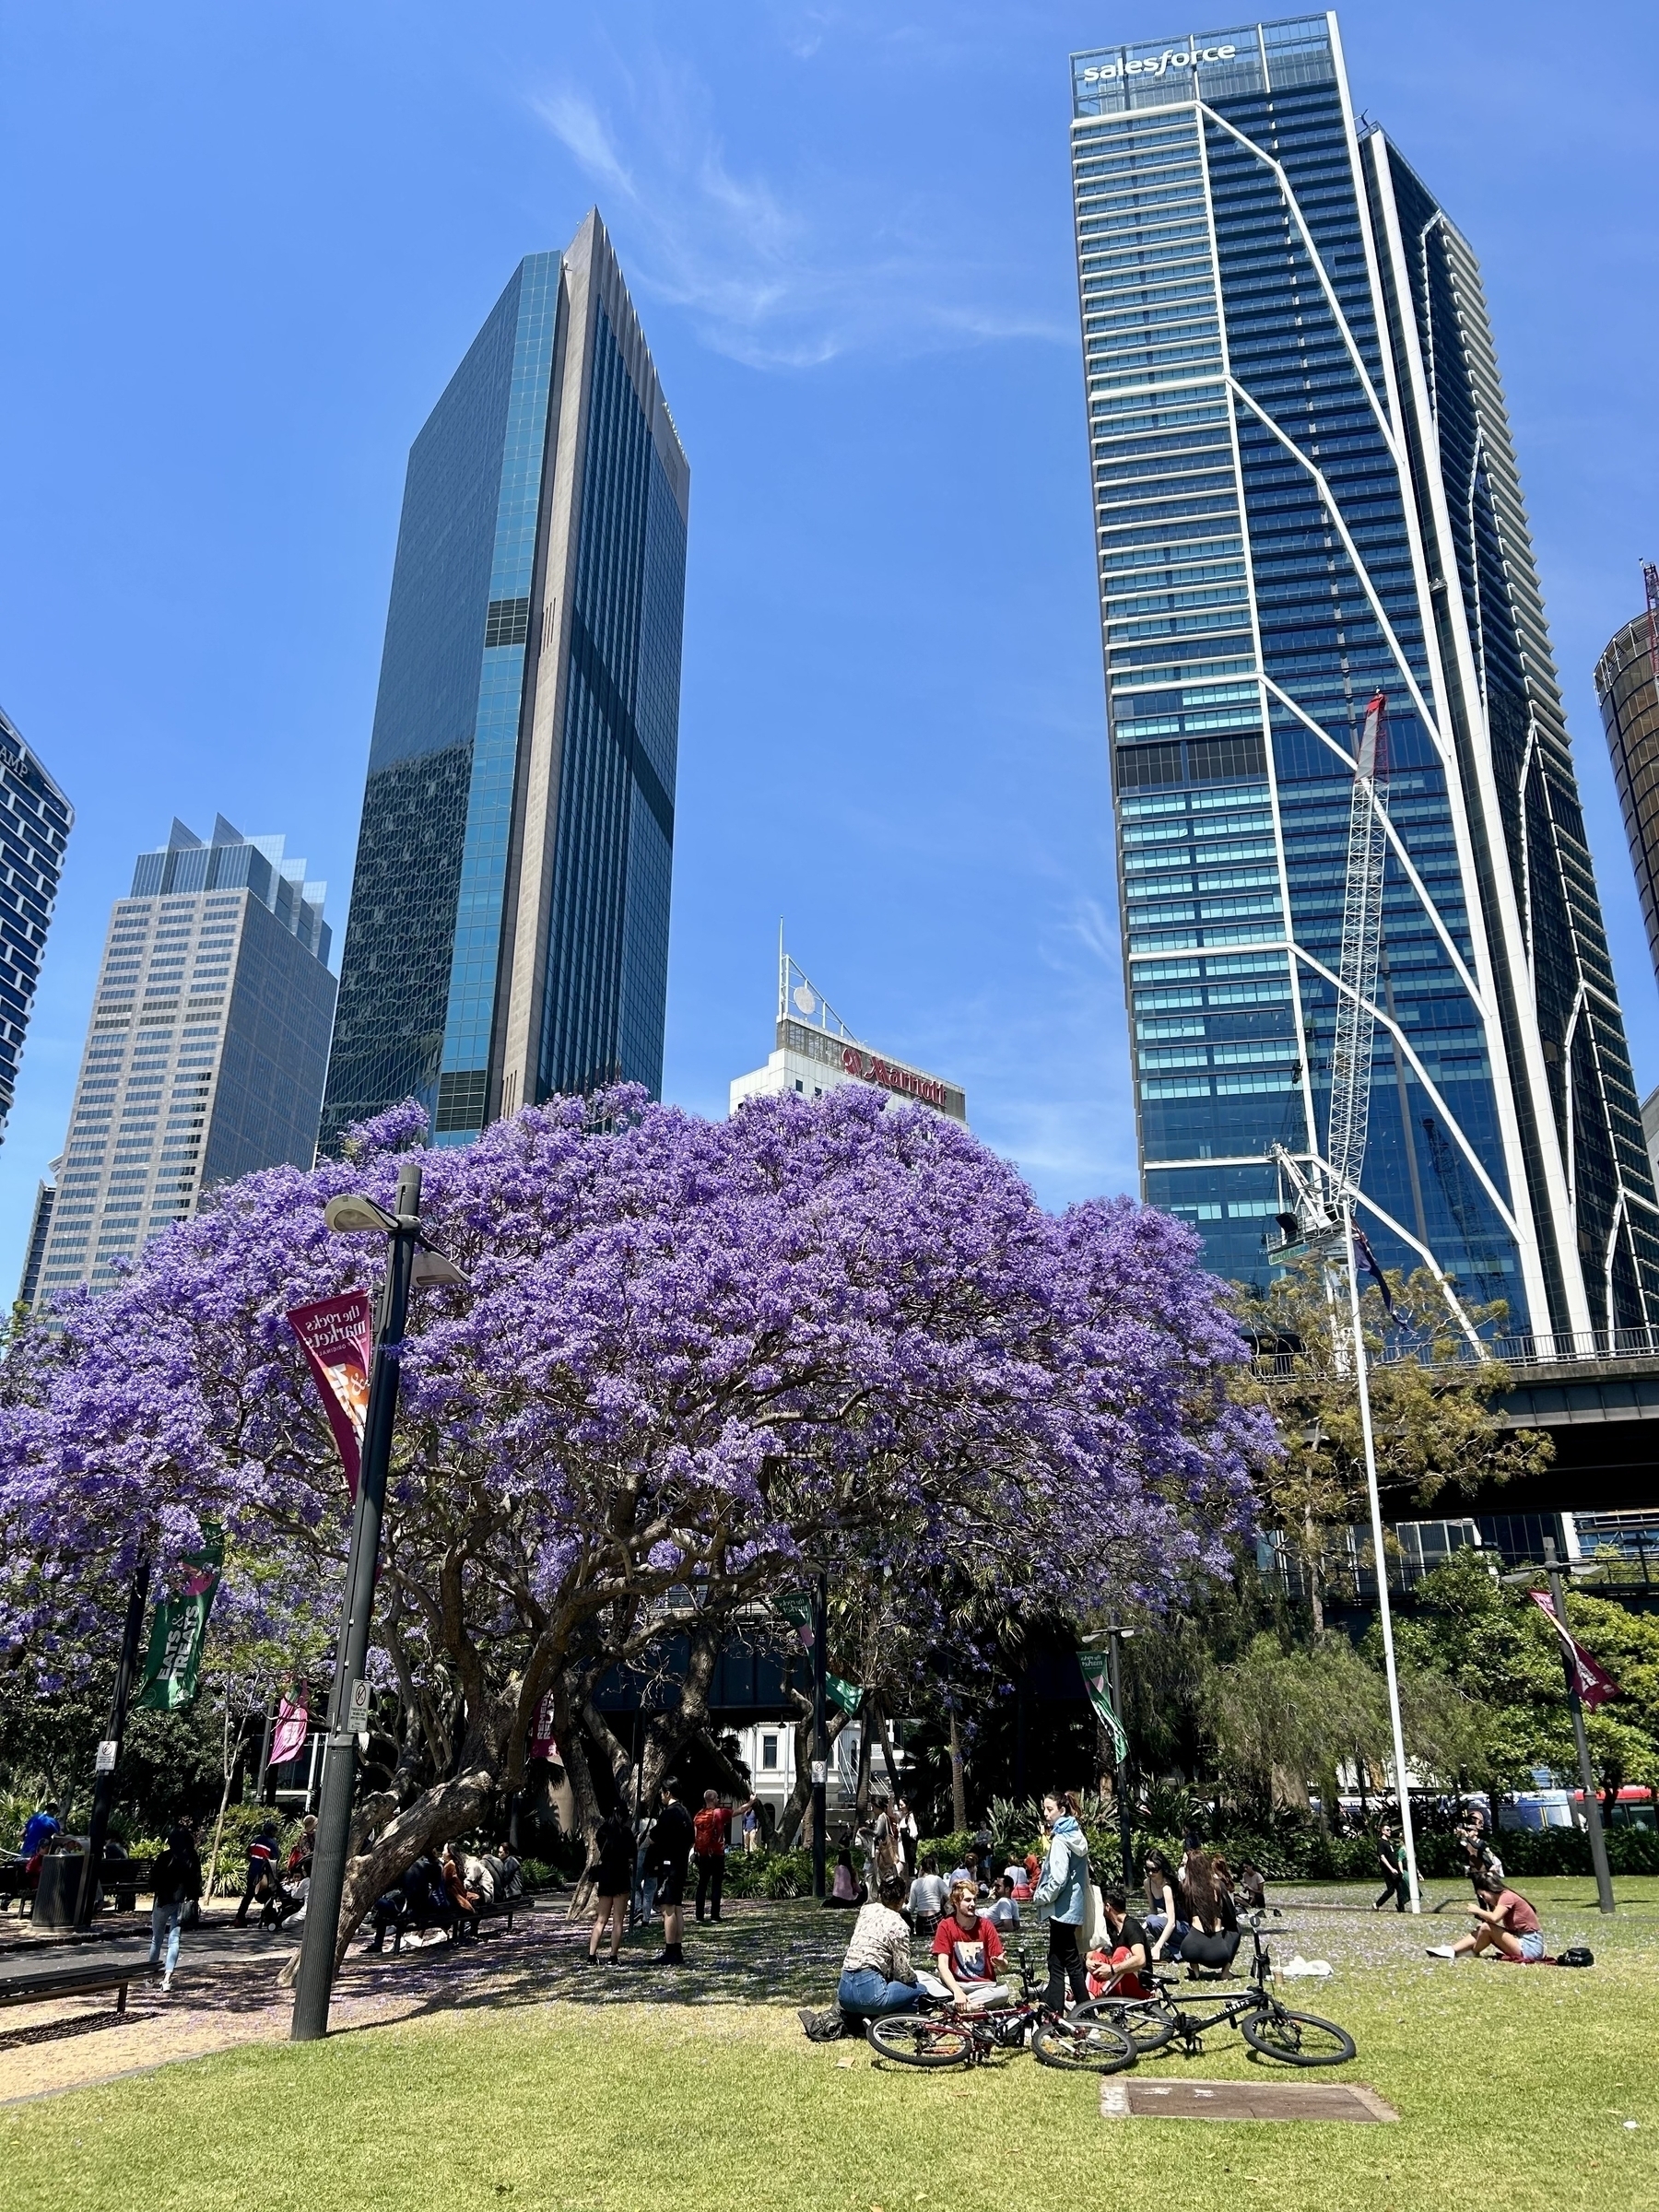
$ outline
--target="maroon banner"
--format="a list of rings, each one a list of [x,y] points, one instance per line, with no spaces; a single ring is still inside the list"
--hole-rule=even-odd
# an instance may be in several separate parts
[[[359,1290],[290,1311],[288,1315],[320,1387],[324,1410],[341,1457],[350,1494],[356,1499],[369,1392],[369,1371],[372,1349],[372,1302],[368,1290]]]
[[[1621,1694],[1618,1685],[1600,1665],[1581,1646],[1556,1615],[1550,1597],[1545,1593],[1534,1590],[1527,1593],[1544,1613],[1560,1639],[1575,1670],[1576,1686],[1581,1701],[1586,1710],[1594,1712],[1606,1702]]]
[[[306,1742],[309,1729],[309,1712],[304,1700],[305,1693],[302,1689],[292,1703],[286,1697],[280,1700],[277,1718],[272,1739],[271,1765],[286,1764],[297,1756]]]

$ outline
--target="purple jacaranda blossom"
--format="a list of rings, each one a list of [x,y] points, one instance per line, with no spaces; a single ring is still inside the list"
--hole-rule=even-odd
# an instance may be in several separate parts
[[[409,1747],[376,1844],[353,1868],[345,1925],[427,1843],[465,1829],[493,1789],[519,1781],[528,1723],[548,1691],[564,1718],[604,1666],[644,1654],[671,1630],[796,1587],[813,1571],[900,1576],[923,1606],[969,1544],[976,1581],[1064,1617],[1113,1599],[1159,1605],[1195,1571],[1219,1570],[1250,1517],[1252,1467],[1274,1447],[1265,1418],[1232,1403],[1228,1384],[1245,1352],[1190,1230],[1123,1199],[1046,1215],[1012,1167],[941,1115],[849,1085],[819,1102],[761,1099],[715,1125],[624,1090],[525,1111],[464,1147],[425,1152],[424,1222],[469,1282],[418,1293],[406,1334],[375,1633],[405,1698]],[[294,1618],[316,1621],[336,1603],[347,1505],[337,1459],[286,1312],[374,1278],[381,1241],[326,1230],[323,1205],[350,1188],[387,1204],[418,1119],[404,1108],[353,1134],[348,1159],[251,1175],[150,1245],[111,1290],[68,1298],[15,1348],[0,1397],[0,1641],[38,1648],[79,1604],[84,1632],[139,1552],[174,1559],[211,1518],[226,1531],[228,1585],[239,1557],[259,1560],[266,1610],[277,1561]]]

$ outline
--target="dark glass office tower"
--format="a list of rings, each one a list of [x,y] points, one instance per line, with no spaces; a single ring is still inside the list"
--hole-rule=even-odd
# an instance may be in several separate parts
[[[628,1078],[661,1092],[688,470],[611,246],[595,210],[568,251],[524,260],[410,451],[321,1137],[327,1150],[346,1125],[413,1095],[429,1109],[438,1143],[466,1142],[492,1118],[552,1094]]]
[[[1477,265],[1455,226],[1379,129],[1356,128],[1334,16],[1314,16],[1082,53],[1072,60],[1077,231],[1124,923],[1145,1195],[1200,1227],[1218,1272],[1261,1282],[1277,1183],[1268,1147],[1325,1157],[1353,762],[1368,700],[1383,691],[1393,730],[1382,938],[1362,1188],[1371,1241],[1391,1265],[1433,1258],[1475,1300],[1508,1299],[1512,1328],[1575,1333],[1659,1324],[1658,1218]]]
[[[1651,957],[1659,977],[1659,618],[1646,612],[1620,628],[1597,663],[1594,680],[1637,881]]]
[[[69,804],[4,712],[0,710],[0,1136],[13,1104],[19,1063],[73,816]]]

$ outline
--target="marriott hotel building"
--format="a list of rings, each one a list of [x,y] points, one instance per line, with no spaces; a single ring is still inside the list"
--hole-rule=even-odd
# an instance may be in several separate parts
[[[1659,1220],[1478,267],[1468,242],[1381,129],[1357,126],[1335,16],[1320,15],[1113,47],[1072,57],[1072,144],[1089,432],[1144,1196],[1198,1227],[1218,1274],[1263,1282],[1277,1182],[1268,1147],[1325,1156],[1353,759],[1368,700],[1387,695],[1392,769],[1363,1216],[1380,1259],[1410,1270],[1430,1254],[1471,1300],[1507,1299],[1512,1330],[1583,1333],[1659,1325]]]

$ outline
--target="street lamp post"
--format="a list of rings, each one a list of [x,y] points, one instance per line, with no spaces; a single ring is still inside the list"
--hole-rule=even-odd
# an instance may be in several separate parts
[[[1378,1595],[1379,1619],[1383,1653],[1403,1845],[1405,1851],[1411,1912],[1421,1913],[1421,1903],[1390,1600],[1387,1585],[1386,1559],[1369,1387],[1369,1375],[1357,1273],[1353,1196],[1344,1192],[1341,1211],[1358,1397],[1360,1418]]]
[[[828,1674],[827,1573],[820,1571],[814,1588],[812,1618],[814,1662],[813,1674],[813,1739],[811,1767],[813,1839],[812,1845],[814,1895],[820,1902],[826,1895],[827,1790],[829,1749],[827,1733],[827,1677]]]
[[[89,1928],[115,1794],[115,1775],[135,1675],[137,1670],[140,1640],[152,1569],[147,1554],[137,1563],[130,1588],[121,1652],[112,1701],[108,1735],[100,1745],[92,1808],[74,1922],[76,1930]]]
[[[365,1670],[377,1571],[381,1524],[395,1412],[405,1324],[420,1234],[421,1167],[410,1159],[400,1170],[394,1218],[367,1199],[351,1196],[331,1201],[324,1217],[335,1230],[381,1230],[389,1239],[389,1261],[371,1376],[356,1502],[347,1566],[345,1599],[329,1711],[321,1798],[290,2036],[295,2041],[317,2040],[326,2034],[354,1792],[357,1735],[367,1727],[369,1709]]]
[[[1108,1626],[1108,1673],[1112,1709],[1124,1747],[1116,1762],[1116,1791],[1118,1805],[1123,1875],[1125,1895],[1132,1897],[1135,1890],[1133,1846],[1130,1820],[1130,1800],[1132,1782],[1127,1734],[1124,1722],[1121,1668],[1121,1646],[1124,1636],[1134,1634],[1114,1622]]]

